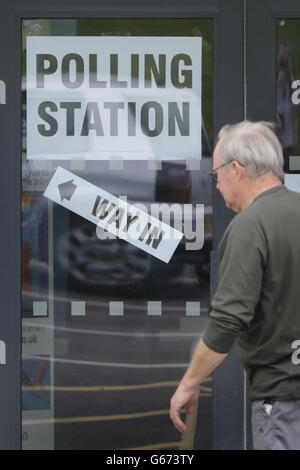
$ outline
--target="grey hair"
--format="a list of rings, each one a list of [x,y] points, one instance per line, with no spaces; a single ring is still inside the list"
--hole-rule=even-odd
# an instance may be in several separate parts
[[[220,131],[218,137],[218,149],[220,160],[224,163],[228,163],[234,159],[243,165],[248,176],[253,179],[271,171],[283,181],[284,177],[283,164],[284,164],[282,148],[280,143],[275,133],[275,124],[263,121],[253,122],[245,120],[236,124],[224,126]]]

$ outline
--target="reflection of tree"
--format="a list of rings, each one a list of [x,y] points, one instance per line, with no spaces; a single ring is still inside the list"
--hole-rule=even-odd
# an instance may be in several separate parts
[[[285,41],[281,41],[278,46],[277,65],[277,117],[281,133],[281,139],[286,166],[288,163],[288,157],[293,154],[294,148],[296,145],[296,138],[297,134],[296,129],[296,117],[292,103],[291,97],[292,93],[293,70],[290,49],[289,44]]]

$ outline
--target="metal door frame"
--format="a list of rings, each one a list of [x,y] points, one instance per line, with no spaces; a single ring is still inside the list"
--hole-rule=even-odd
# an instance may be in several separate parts
[[[212,18],[214,22],[214,123],[215,136],[223,124],[240,121],[244,115],[244,98],[243,91],[244,63],[243,34],[244,4],[243,0],[176,0],[171,3],[166,0],[154,0],[150,3],[143,0],[100,0],[88,0],[84,3],[80,0],[71,0],[66,3],[59,0],[48,1],[44,0],[2,0],[2,19],[0,31],[0,53],[3,65],[0,71],[0,78],[6,85],[6,104],[0,104],[0,122],[2,133],[1,179],[2,213],[4,222],[0,237],[1,266],[0,275],[0,285],[3,307],[0,322],[1,339],[6,344],[6,364],[0,364],[0,410],[1,414],[0,427],[0,449],[21,449],[21,263],[21,81],[21,19],[26,18],[161,18]],[[241,449],[244,445],[244,381],[242,369],[233,350],[214,374],[214,387],[213,448],[218,449]],[[211,266],[211,291],[214,292],[217,282],[217,264],[216,247],[233,213],[227,210],[221,196],[214,190],[214,249]]]

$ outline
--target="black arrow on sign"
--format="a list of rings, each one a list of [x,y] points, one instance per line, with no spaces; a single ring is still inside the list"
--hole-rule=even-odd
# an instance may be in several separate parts
[[[58,186],[61,198],[61,202],[62,201],[65,199],[70,200],[74,192],[77,187],[73,182],[75,180],[71,180],[64,183],[59,184]]]

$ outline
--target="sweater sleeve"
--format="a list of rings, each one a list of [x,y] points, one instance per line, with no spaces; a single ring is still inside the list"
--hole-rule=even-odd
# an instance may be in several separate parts
[[[259,302],[267,253],[265,238],[257,222],[251,220],[246,214],[241,213],[235,217],[225,234],[219,246],[220,258],[218,287],[212,302],[212,308],[209,321],[203,336],[203,340],[208,347],[218,353],[225,353],[229,352],[239,334],[247,328],[254,316],[256,307]]]

